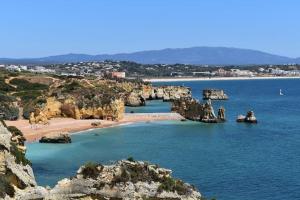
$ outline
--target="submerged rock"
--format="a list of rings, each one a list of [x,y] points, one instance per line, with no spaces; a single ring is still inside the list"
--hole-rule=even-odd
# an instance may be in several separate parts
[[[72,142],[70,136],[66,134],[58,134],[60,135],[50,136],[44,136],[38,141],[41,143],[70,143]]]
[[[206,100],[210,99],[213,100],[227,100],[228,98],[228,97],[224,92],[223,90],[217,89],[204,89],[203,92],[203,99]]]
[[[253,123],[257,123],[257,119],[256,118],[253,111],[248,111],[246,116],[240,115],[238,116],[236,121],[238,122]]]

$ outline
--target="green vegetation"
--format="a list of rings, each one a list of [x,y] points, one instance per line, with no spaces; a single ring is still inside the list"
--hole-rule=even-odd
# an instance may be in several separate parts
[[[4,120],[2,119],[0,119],[0,124],[1,122],[3,126],[6,127],[7,127],[7,126]]]
[[[184,195],[188,193],[189,191],[188,187],[180,180],[177,180],[169,177],[165,177],[161,182],[161,184],[158,188],[158,192],[169,191],[169,192],[173,192],[178,191],[176,192],[180,195]]]
[[[42,96],[42,92],[40,91],[32,90],[28,90],[26,91],[22,91],[14,93],[13,95],[17,97],[22,98],[20,99],[24,102],[28,102],[34,100],[39,97]]]
[[[0,91],[3,92],[10,92],[15,91],[15,88],[5,83],[5,79],[0,77]]]
[[[72,81],[70,82],[65,85],[64,84],[63,91],[63,92],[68,93],[80,88],[81,88],[81,85],[76,81]]]
[[[14,136],[18,136],[16,135],[20,136],[23,136],[23,134],[17,127],[13,126],[8,126],[7,128],[13,135]]]
[[[48,88],[48,86],[44,84],[36,83],[31,83],[28,81],[24,79],[20,79],[16,78],[12,80],[9,82],[13,85],[17,86],[17,90],[20,91],[37,90],[47,90]]]
[[[82,170],[82,174],[84,178],[93,178],[93,179],[97,178],[97,177],[101,172],[103,168],[103,166],[99,164],[93,162],[89,162],[84,165]],[[100,171],[99,169],[100,167]]]
[[[15,100],[15,98],[7,95],[0,92],[0,114],[1,114],[0,118],[2,118],[6,120],[16,120],[18,118],[19,114],[19,110],[13,103]]]
[[[11,148],[10,150],[12,155],[14,155],[16,159],[16,163],[19,164],[21,164],[25,166],[27,165],[31,165],[31,163],[25,156],[25,154],[18,149],[15,143],[11,142]]]
[[[131,162],[135,162],[134,158],[132,157],[128,157],[127,160]]]
[[[12,187],[8,179],[4,176],[0,176],[0,198],[3,199],[7,195],[11,197],[12,198],[14,196],[15,192],[13,185]]]

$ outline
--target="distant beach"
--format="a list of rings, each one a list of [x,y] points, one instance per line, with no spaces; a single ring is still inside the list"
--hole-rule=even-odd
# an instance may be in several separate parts
[[[7,126],[15,126],[22,131],[24,135],[28,142],[32,142],[40,139],[41,137],[46,136],[56,135],[61,133],[65,133],[70,134],[97,128],[104,128],[140,122],[154,121],[173,120],[178,121],[184,118],[176,113],[126,113],[123,119],[118,121],[99,120],[95,119],[85,120],[78,120],[71,118],[56,118],[49,120],[49,125],[39,125],[35,128],[32,128],[28,120],[6,121]],[[102,124],[97,127],[90,125],[94,122],[99,122]]]
[[[233,80],[257,80],[276,79],[299,79],[300,77],[300,76],[277,76],[279,77],[271,76],[267,76],[263,77],[215,77],[211,78],[201,77],[197,78],[191,77],[185,77],[159,78],[147,78],[143,79],[143,81],[148,82],[171,82],[188,81],[217,81],[222,80],[220,81]]]

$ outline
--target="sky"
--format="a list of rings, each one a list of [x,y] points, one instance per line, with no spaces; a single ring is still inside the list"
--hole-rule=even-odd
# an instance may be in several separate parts
[[[220,46],[253,49],[290,57],[300,57],[300,0],[295,0],[0,0],[0,57],[18,58],[39,57],[71,53],[99,54],[108,53],[121,53],[169,48],[182,48],[200,46]]]

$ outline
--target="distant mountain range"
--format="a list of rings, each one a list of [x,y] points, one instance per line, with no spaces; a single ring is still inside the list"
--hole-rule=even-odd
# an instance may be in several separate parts
[[[277,64],[300,63],[300,58],[293,58],[271,54],[265,52],[247,49],[220,47],[194,47],[190,48],[183,48],[169,49],[145,51],[131,53],[111,54],[92,55],[82,54],[69,54],[37,58],[14,59],[12,58],[0,58],[0,64],[45,64],[56,63],[79,62],[113,60],[131,61],[144,64],[173,64],[177,63],[186,64],[197,64],[220,65],[240,65],[263,64]]]

